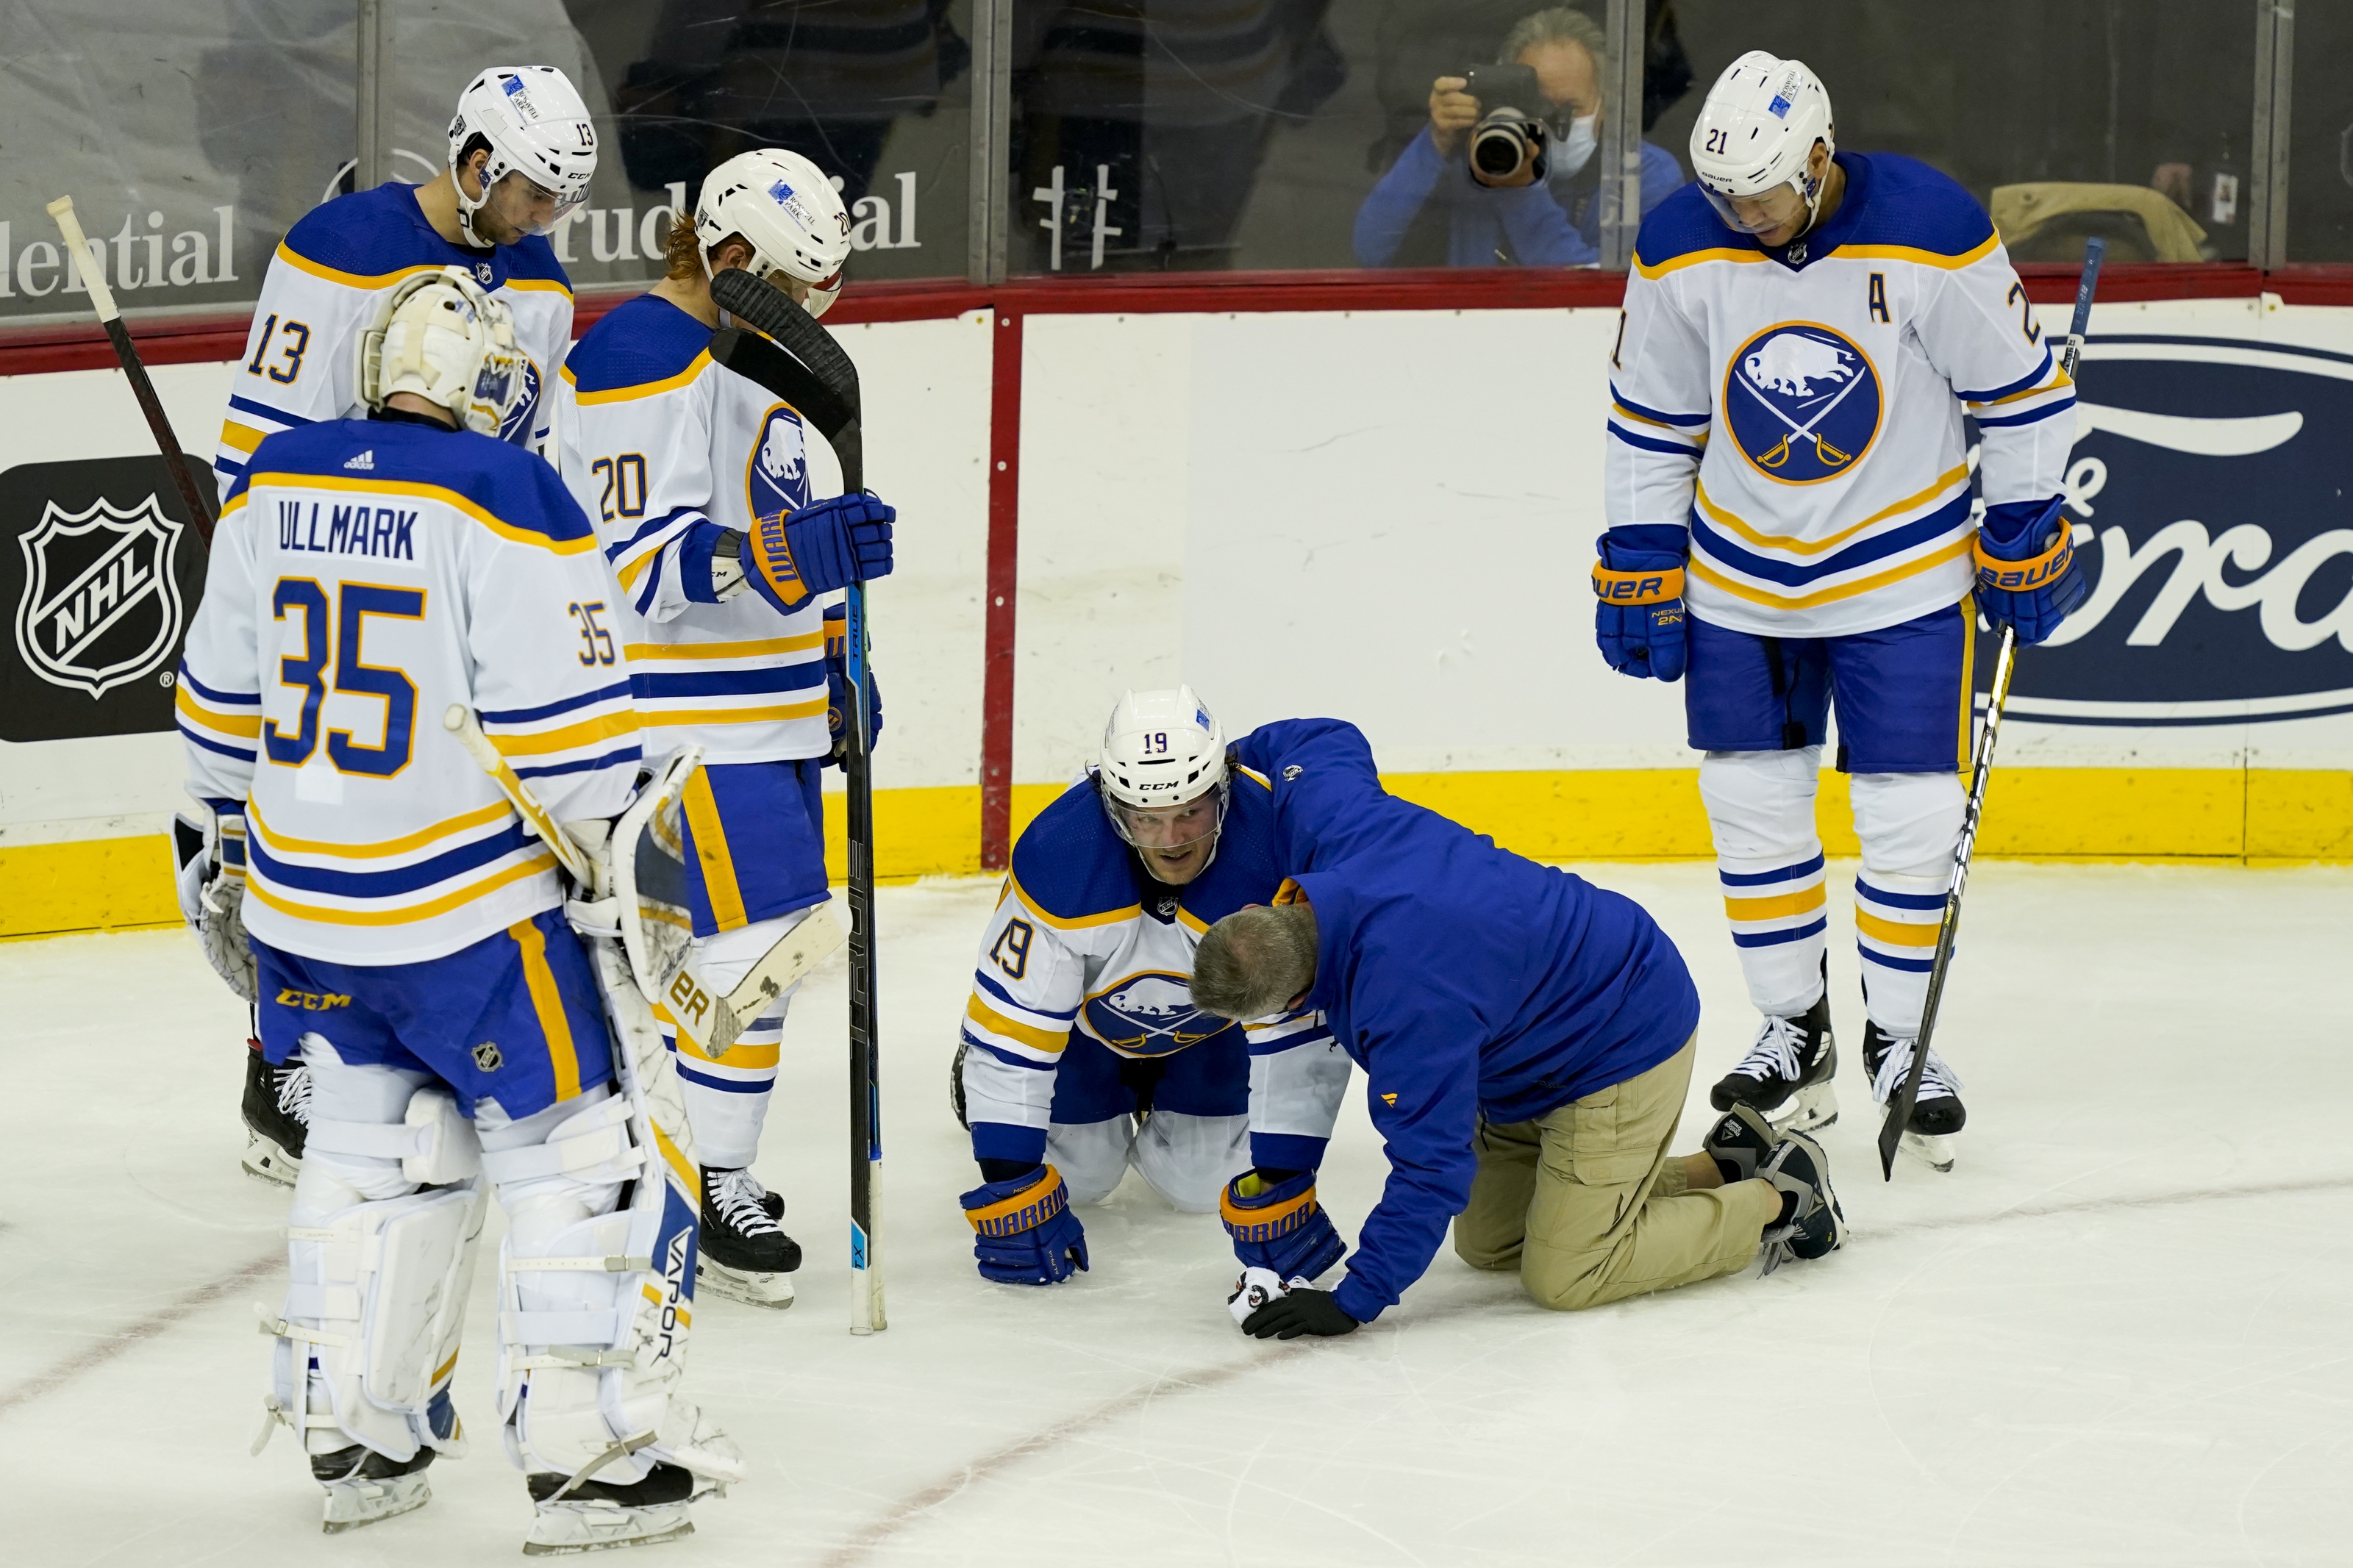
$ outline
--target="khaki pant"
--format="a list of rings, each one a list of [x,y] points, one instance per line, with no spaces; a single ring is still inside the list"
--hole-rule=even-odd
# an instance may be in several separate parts
[[[1737,1271],[1756,1256],[1762,1230],[1780,1213],[1780,1199],[1767,1182],[1749,1181],[1714,1189],[1685,1191],[1681,1160],[1669,1161],[1668,1151],[1686,1094],[1695,1054],[1695,1037],[1672,1058],[1648,1071],[1570,1103],[1532,1122],[1482,1125],[1477,1135],[1478,1169],[1468,1206],[1454,1223],[1454,1247],[1464,1262],[1482,1269],[1518,1268],[1528,1293],[1545,1308],[1569,1311]]]

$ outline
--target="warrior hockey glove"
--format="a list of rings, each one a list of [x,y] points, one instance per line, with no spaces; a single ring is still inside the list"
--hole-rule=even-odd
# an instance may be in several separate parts
[[[1058,1170],[1041,1163],[1026,1174],[1008,1181],[989,1182],[961,1195],[960,1201],[976,1233],[975,1252],[979,1273],[993,1281],[1043,1286],[1067,1279],[1074,1268],[1086,1271],[1089,1260],[1082,1225],[1069,1210],[1067,1190]]]
[[[1344,1254],[1345,1247],[1316,1199],[1314,1172],[1289,1174],[1278,1183],[1268,1173],[1253,1170],[1236,1178],[1227,1185],[1220,1202],[1220,1217],[1234,1243],[1237,1258],[1246,1268],[1263,1268],[1286,1279],[1295,1276],[1313,1279],[1330,1268]]]
[[[208,806],[204,823],[176,816],[174,826],[178,903],[185,920],[195,931],[207,962],[238,997],[251,1004],[257,997],[257,970],[242,916],[246,864],[246,825],[240,803],[222,802]]]
[[[2062,513],[2063,497],[2044,502],[2012,502],[1987,508],[1975,545],[1978,605],[1992,624],[2014,626],[2021,645],[2032,647],[2048,639],[2089,594],[2088,584],[2073,558],[2071,523]]]
[[[1337,1305],[1333,1293],[1311,1289],[1293,1289],[1266,1304],[1250,1316],[1241,1325],[1244,1332],[1259,1339],[1273,1338],[1286,1341],[1305,1335],[1330,1337],[1350,1333],[1361,1325]]]
[[[753,588],[782,613],[792,614],[807,607],[813,595],[889,574],[892,567],[892,526],[896,511],[868,492],[822,500],[790,514],[763,518],[756,522],[744,547]]]
[[[1593,584],[1597,594],[1596,637],[1602,656],[1613,669],[1630,676],[1675,682],[1685,673],[1687,651],[1681,530],[1639,525],[1608,531],[1599,541],[1600,558],[1593,571]]]
[[[846,653],[846,610],[838,605],[827,608],[824,619],[828,708],[827,716],[831,747],[824,765],[842,765],[846,755],[845,730],[849,706]],[[875,675],[871,664],[864,671],[868,719],[867,738],[870,753],[878,742],[883,727],[882,705]]]

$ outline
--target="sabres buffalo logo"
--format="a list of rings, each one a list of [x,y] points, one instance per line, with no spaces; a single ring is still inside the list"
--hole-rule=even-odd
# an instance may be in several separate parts
[[[1883,389],[1874,366],[1859,345],[1833,329],[1814,323],[1778,323],[1754,337],[1734,353],[1727,367],[1722,405],[1732,437],[1747,461],[1766,477],[1786,483],[1810,483],[1845,474],[1862,458],[1874,437],[1882,419]]]
[[[748,515],[755,520],[797,511],[808,503],[809,487],[806,458],[806,432],[799,416],[786,404],[774,404],[762,420],[760,438],[746,461],[745,495]]]
[[[499,434],[501,438],[512,442],[525,442],[533,432],[533,422],[540,399],[542,384],[538,367],[528,355],[522,355],[521,387],[501,421]]]
[[[1191,998],[1187,975],[1155,971],[1129,975],[1112,986],[1087,998],[1082,1012],[1087,1030],[1105,1044],[1129,1055],[1149,1057],[1168,1055],[1198,1043],[1230,1026],[1229,1020],[1198,1010]]]

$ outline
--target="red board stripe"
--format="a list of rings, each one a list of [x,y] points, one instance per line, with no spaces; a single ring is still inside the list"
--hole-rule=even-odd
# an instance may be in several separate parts
[[[1002,869],[1009,865],[1018,538],[1018,500],[1023,317],[1016,310],[999,310],[993,342],[985,623],[985,651],[981,773],[981,862],[984,869]]]

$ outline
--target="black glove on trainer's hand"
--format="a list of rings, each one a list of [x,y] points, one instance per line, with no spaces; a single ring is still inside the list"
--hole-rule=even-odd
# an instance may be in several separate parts
[[[1272,1300],[1254,1313],[1241,1325],[1244,1332],[1259,1339],[1274,1338],[1286,1341],[1305,1335],[1330,1337],[1353,1332],[1360,1323],[1337,1306],[1332,1292],[1300,1288]]]

